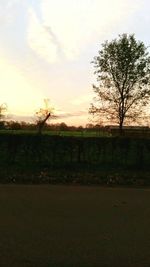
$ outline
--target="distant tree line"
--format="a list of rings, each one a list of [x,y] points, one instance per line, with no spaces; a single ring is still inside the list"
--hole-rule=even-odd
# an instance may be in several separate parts
[[[52,123],[54,124],[45,123],[44,127],[44,131],[82,131],[84,130],[91,131],[95,130],[94,131],[101,129],[101,130],[108,127],[102,127],[101,125],[97,124],[95,125],[91,123],[86,125],[85,127],[81,125],[79,126],[68,125],[64,122],[60,122],[62,123]],[[38,126],[36,122],[35,123],[31,123],[23,121],[19,122],[20,121],[9,120],[11,121],[0,121],[0,130],[27,130],[32,131],[32,130],[36,131]]]

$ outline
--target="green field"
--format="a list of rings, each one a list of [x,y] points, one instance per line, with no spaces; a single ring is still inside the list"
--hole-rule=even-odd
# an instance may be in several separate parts
[[[95,187],[67,186],[44,186],[0,185],[0,266],[3,267],[150,267],[150,189],[109,188]]]
[[[43,130],[42,134],[45,135],[56,136],[54,135],[60,136],[64,136],[85,137],[110,137],[111,135],[111,134],[105,131],[93,131],[95,130],[91,131],[86,130],[78,131],[65,131],[47,130]],[[30,135],[28,134],[34,135],[38,133],[37,130],[0,130],[0,133],[3,134],[21,134],[21,135],[24,134]]]

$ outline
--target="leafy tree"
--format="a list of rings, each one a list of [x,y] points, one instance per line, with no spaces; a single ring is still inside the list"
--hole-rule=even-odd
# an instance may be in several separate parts
[[[20,123],[17,121],[11,121],[9,124],[9,129],[14,130],[21,130],[21,123]]]
[[[68,127],[66,123],[63,122],[59,124],[59,130],[62,131],[67,131],[68,129]]]
[[[94,57],[93,64],[94,62],[95,73],[97,76],[97,84],[92,86],[96,95],[95,101],[91,105],[89,112],[94,115],[98,115],[101,120],[111,121],[119,124],[120,132],[122,135],[122,128],[125,122],[126,123],[138,121],[138,118],[143,115],[149,102],[150,98],[150,57],[147,48],[143,42],[136,40],[134,35],[122,34],[124,35],[119,35],[118,39],[115,39],[109,42],[107,41],[102,44],[102,48],[98,51],[98,56]]]
[[[44,108],[40,108],[36,113],[37,120],[36,120],[38,128],[38,133],[41,134],[42,134],[42,129],[43,131],[44,126],[46,123],[50,118],[54,118],[55,117],[54,114],[54,110],[53,108],[49,106],[49,99],[44,99]]]

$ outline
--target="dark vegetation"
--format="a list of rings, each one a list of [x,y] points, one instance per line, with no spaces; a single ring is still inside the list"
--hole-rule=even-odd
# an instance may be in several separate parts
[[[40,135],[27,133],[25,134],[6,133],[0,135],[0,181],[4,183],[10,182],[19,183],[56,183],[105,184],[150,184],[150,179],[149,175],[150,171],[150,138],[112,137],[103,137],[99,138],[93,137],[79,137]]]
[[[85,130],[88,131],[95,131],[93,132],[100,131],[107,131],[107,127],[104,127],[98,124],[94,124],[90,123],[88,124],[84,127],[80,125],[81,126],[76,126],[70,125],[72,126],[67,125],[65,122],[59,123],[53,123],[51,122],[50,124],[45,122],[43,130],[46,131],[52,131],[56,132],[60,131],[68,131],[70,132],[75,131],[77,132]],[[30,123],[23,121],[20,122],[18,121],[9,120],[11,121],[6,121],[2,120],[4,121],[0,121],[0,130],[19,130],[30,131],[34,131],[38,132],[38,126],[36,122],[34,123]]]
[[[0,223],[0,266],[5,267],[105,267],[150,267],[150,214],[149,210],[150,196],[150,189],[109,188],[93,187],[69,186],[40,186],[0,185],[0,212],[1,216]]]

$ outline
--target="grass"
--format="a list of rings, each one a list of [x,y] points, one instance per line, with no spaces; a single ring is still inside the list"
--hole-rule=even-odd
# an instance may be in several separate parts
[[[106,132],[100,131],[85,131],[87,130],[79,131],[63,131],[47,130],[43,130],[43,136],[44,134],[49,135],[67,136],[84,137],[110,137],[111,135],[111,134]],[[37,134],[37,130],[0,130],[0,133],[3,134],[29,134],[33,135]]]
[[[150,210],[149,206],[150,200],[150,189],[109,188],[96,187],[68,186],[54,186],[42,185],[38,186],[20,185],[0,185],[0,192],[0,266],[3,267],[150,267]]]

